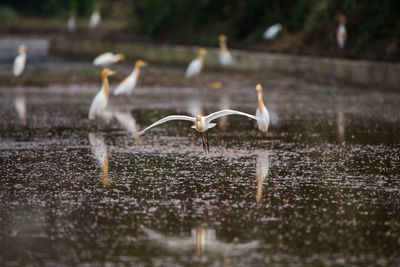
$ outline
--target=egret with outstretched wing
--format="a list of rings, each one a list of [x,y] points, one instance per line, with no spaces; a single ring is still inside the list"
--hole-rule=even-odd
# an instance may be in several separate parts
[[[227,109],[229,110],[223,110],[215,112],[207,116],[202,116],[199,114],[195,117],[186,116],[182,115],[171,115],[164,118],[156,122],[149,126],[138,134],[141,135],[151,128],[169,121],[178,120],[190,121],[195,124],[191,127],[200,132],[202,140],[204,152],[205,151],[209,153],[209,148],[208,135],[207,130],[216,126],[216,123],[212,123],[210,122],[223,116],[232,115],[238,115],[245,116],[258,121],[261,121],[262,119],[252,115],[243,112]],[[203,133],[207,134],[206,135],[206,142],[203,137]]]

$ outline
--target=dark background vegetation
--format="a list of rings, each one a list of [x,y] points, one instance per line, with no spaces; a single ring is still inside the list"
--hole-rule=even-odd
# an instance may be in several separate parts
[[[155,40],[187,44],[210,45],[217,45],[217,37],[220,33],[224,33],[228,36],[230,46],[244,48],[271,51],[349,57],[355,57],[397,61],[400,57],[399,49],[400,37],[400,0],[367,1],[363,0],[254,0],[192,0],[104,0],[100,1],[90,0],[2,0],[0,6],[0,19],[9,19],[15,17],[27,17],[38,16],[66,18],[72,10],[80,17],[86,17],[90,15],[95,2],[100,2],[102,7],[102,17],[111,21],[116,20],[123,21],[122,32],[127,35],[146,36]],[[336,44],[337,14],[346,14],[349,38],[344,52],[337,48]],[[261,35],[266,28],[279,21],[283,26],[283,32],[279,38],[272,42],[263,41]]]

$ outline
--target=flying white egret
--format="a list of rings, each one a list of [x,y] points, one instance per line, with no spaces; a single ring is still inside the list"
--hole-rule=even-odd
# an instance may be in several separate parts
[[[114,95],[118,95],[122,94],[131,95],[131,94],[135,87],[140,73],[140,68],[148,66],[147,62],[141,60],[137,60],[134,68],[130,75],[125,78],[117,87],[113,92]]]
[[[220,47],[219,58],[220,64],[225,67],[226,66],[230,65],[234,62],[233,61],[231,54],[228,50],[226,42],[227,41],[227,37],[224,35],[220,35],[219,38],[219,43]]]
[[[99,24],[101,20],[100,9],[99,4],[97,3],[94,8],[93,13],[91,15],[89,23],[89,27],[91,30],[96,28]]]
[[[72,14],[71,14],[67,22],[67,27],[70,32],[73,32],[75,30],[76,26],[76,17],[74,13]]]
[[[109,86],[108,77],[116,73],[106,68],[102,71],[101,75],[102,81],[102,87],[93,100],[91,105],[88,117],[91,121],[93,119],[97,116],[101,116],[102,114],[105,110],[108,102],[109,94]]]
[[[199,114],[194,117],[187,116],[181,115],[171,115],[164,118],[156,122],[149,126],[138,134],[141,135],[151,128],[166,122],[174,120],[180,120],[189,121],[195,123],[191,127],[199,132],[201,136],[204,151],[209,153],[209,149],[208,134],[207,130],[216,126],[218,124],[210,122],[223,116],[230,115],[240,115],[245,116],[258,121],[262,121],[262,119],[252,115],[243,112],[227,109],[229,110],[223,110],[215,112],[207,116],[202,116]],[[203,134],[205,132],[206,137],[204,141]]]
[[[26,59],[27,58],[26,51],[26,46],[24,45],[20,45],[18,48],[18,53],[19,53],[16,57],[14,61],[13,68],[13,75],[16,76],[16,77],[21,75],[25,67]]]
[[[256,87],[257,93],[258,91],[258,107],[256,111],[256,116],[261,119],[257,121],[258,126],[259,130],[263,132],[267,132],[269,127],[270,119],[269,113],[263,102],[262,88],[261,84],[257,84]]]
[[[124,54],[120,53],[114,54],[110,52],[106,52],[106,53],[101,54],[94,59],[93,61],[93,65],[98,66],[106,66],[117,63],[119,61],[124,61],[125,59],[125,58]]]
[[[192,61],[191,62],[188,66],[185,74],[186,78],[189,78],[193,76],[198,75],[201,71],[204,64],[204,57],[207,53],[206,49],[202,48],[200,48],[198,53],[198,57]]]
[[[347,38],[347,32],[345,24],[346,22],[346,17],[343,15],[339,15],[338,18],[339,24],[337,32],[337,41],[338,45],[340,48],[344,48]]]
[[[279,23],[277,23],[273,25],[267,28],[267,29],[263,34],[264,39],[268,40],[272,40],[275,39],[277,35],[278,35],[282,28],[282,25]]]

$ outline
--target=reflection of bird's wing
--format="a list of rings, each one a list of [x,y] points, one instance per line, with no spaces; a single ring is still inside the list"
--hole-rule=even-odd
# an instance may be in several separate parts
[[[256,172],[258,176],[262,171],[262,177],[264,180],[267,175],[268,177],[269,169],[269,157],[270,153],[266,150],[259,153],[257,159]]]
[[[130,112],[120,112],[116,111],[118,112],[114,112],[114,115],[121,125],[131,133],[134,134],[136,133],[136,122]]]
[[[193,117],[180,115],[170,115],[172,116],[168,116],[156,122],[149,126],[139,133],[139,135],[141,135],[149,129],[156,126],[169,121],[176,120],[182,120],[194,122],[197,120]]]
[[[201,59],[197,58],[193,60],[189,65],[186,72],[186,77],[190,77],[196,75],[200,72],[201,68]]]
[[[114,95],[125,94],[131,94],[136,85],[137,79],[137,71],[135,70],[121,82],[113,92]]]
[[[19,54],[15,59],[13,67],[13,72],[14,76],[18,76],[23,72],[25,65],[26,55],[24,54]]]
[[[258,121],[262,119],[258,118],[257,117],[243,112],[232,110],[226,109],[228,110],[223,110],[215,112],[205,117],[206,122],[208,123],[217,118],[228,115],[240,115],[245,116]]]
[[[92,150],[93,154],[101,167],[103,167],[105,162],[105,160],[107,157],[107,149],[104,139],[101,135],[97,135],[93,133],[89,133],[89,142],[92,147]]]

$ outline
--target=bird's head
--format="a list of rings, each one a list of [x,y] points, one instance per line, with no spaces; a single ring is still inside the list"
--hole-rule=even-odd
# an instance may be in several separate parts
[[[125,61],[126,59],[125,55],[121,53],[117,53],[117,56],[120,61]]]
[[[199,55],[200,57],[204,57],[207,53],[207,50],[205,48],[201,48],[200,50],[199,48]]]
[[[261,84],[257,84],[255,88],[258,93],[262,93],[262,85]]]
[[[18,53],[25,53],[26,51],[26,45],[23,44],[19,46],[18,49]]]
[[[222,43],[227,41],[227,37],[226,36],[222,34],[223,35],[219,35],[219,42]]]
[[[339,14],[338,16],[337,14],[337,20],[339,23],[340,24],[344,25],[346,22],[346,18],[343,14]]]
[[[148,66],[148,63],[142,60],[137,60],[135,64],[135,68],[145,67]]]
[[[102,79],[105,79],[109,76],[116,74],[116,72],[111,70],[107,68],[106,68],[102,71],[101,75]]]

